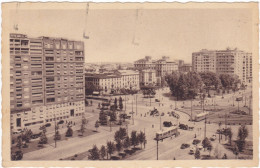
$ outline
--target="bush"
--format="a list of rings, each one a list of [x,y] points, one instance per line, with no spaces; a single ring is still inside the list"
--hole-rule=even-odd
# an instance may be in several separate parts
[[[66,137],[72,137],[73,135],[73,131],[71,127],[69,125],[66,133]]]

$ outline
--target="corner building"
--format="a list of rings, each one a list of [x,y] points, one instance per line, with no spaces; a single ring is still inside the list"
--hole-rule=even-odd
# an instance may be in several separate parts
[[[84,98],[85,96],[84,72],[84,43],[79,41],[70,41],[66,39],[45,37],[33,38],[29,38],[25,35],[21,34],[10,34],[10,81],[11,129],[29,127],[33,125],[40,125],[47,122],[52,122],[55,120],[67,119],[71,117],[81,116],[85,110]]]

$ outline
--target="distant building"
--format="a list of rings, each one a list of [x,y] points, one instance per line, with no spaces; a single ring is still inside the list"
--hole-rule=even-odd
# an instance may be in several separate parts
[[[140,89],[139,84],[139,73],[138,71],[128,70],[117,70],[108,72],[100,73],[86,73],[85,75],[85,79],[86,85],[90,84],[94,84],[98,89],[99,90],[103,92],[101,93],[106,93],[117,92],[121,90],[122,89],[129,89],[138,90]]]
[[[181,64],[183,65],[179,66],[179,72],[191,72],[192,70],[192,65],[190,64]]]
[[[251,83],[252,81],[252,53],[248,53],[237,49],[231,49],[227,48],[226,50],[201,50],[200,52],[196,52],[192,53],[192,66],[194,71],[201,72],[205,72],[209,71],[214,72],[218,74],[234,74],[238,76],[242,83]]]
[[[140,59],[134,62],[134,67],[139,70],[148,69],[155,69],[155,61],[152,60],[151,56],[147,56],[143,59]]]
[[[28,38],[27,35],[19,34],[10,34],[10,95],[11,125],[11,129],[16,128],[22,128],[37,124],[42,124],[46,122],[53,122],[53,121],[82,115],[85,111],[84,94],[84,43],[80,41],[73,41],[65,39],[45,37],[35,38]]]
[[[171,74],[175,71],[178,71],[178,63],[177,63],[174,61],[170,61],[169,57],[163,56],[162,59],[157,60],[155,63],[155,68],[157,77],[163,77],[167,75],[167,74]]]
[[[155,86],[157,84],[156,71],[151,69],[144,69],[146,70],[141,70],[140,73],[140,86]]]

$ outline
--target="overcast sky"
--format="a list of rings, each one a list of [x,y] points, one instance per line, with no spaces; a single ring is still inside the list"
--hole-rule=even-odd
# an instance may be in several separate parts
[[[85,42],[85,58],[86,62],[132,62],[147,55],[151,56],[155,59],[159,58],[164,55],[169,56],[173,59],[182,59],[187,62],[191,63],[191,53],[203,49],[224,49],[227,47],[235,47],[250,52],[252,51],[252,14],[250,10],[246,9],[143,9],[139,11],[138,17],[136,17],[136,10],[130,9],[92,9],[90,5],[88,17],[86,17],[86,10],[17,10],[10,13],[10,30],[16,22],[19,26],[19,33],[24,33],[31,37],[45,36],[56,37],[61,37],[76,40],[80,40]],[[86,33],[90,38],[87,40],[83,38],[83,29],[86,29]]]

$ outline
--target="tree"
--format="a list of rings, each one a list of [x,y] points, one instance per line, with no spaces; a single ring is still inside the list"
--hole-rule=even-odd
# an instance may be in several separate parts
[[[119,153],[122,149],[122,147],[123,145],[121,140],[117,140],[119,141],[116,141],[116,148],[118,152]]]
[[[200,153],[199,149],[196,149],[195,153],[194,157],[195,155],[195,159],[200,159]]]
[[[111,155],[110,156],[111,159],[111,156],[115,150],[115,146],[114,142],[110,141],[108,142],[107,143],[107,154]]]
[[[219,88],[221,86],[221,82],[219,78],[216,74],[217,73],[211,72],[202,72],[201,71],[200,76],[203,82],[205,87],[204,87],[206,90],[209,96],[210,96],[209,92],[210,88],[214,87],[215,90]]]
[[[101,125],[107,125],[107,114],[102,110],[101,109],[99,116],[99,120]]]
[[[137,134],[137,132],[136,131],[132,131],[131,134],[131,145],[134,146],[135,149],[135,145],[136,147],[139,143],[139,140]]]
[[[206,137],[202,142],[202,144],[203,148],[208,150],[209,148],[213,148],[212,147],[210,140]]]
[[[118,107],[117,102],[117,98],[115,98],[114,103],[114,108],[117,109]]]
[[[85,120],[87,119],[83,116],[82,115],[81,126],[80,131],[82,136],[83,136],[86,128],[86,126],[88,122],[88,120]]]
[[[118,131],[115,132],[114,137],[115,141],[118,142],[116,141],[120,141],[125,140],[123,139],[127,136],[126,132],[126,129],[121,127],[120,127]]]
[[[184,100],[194,98],[194,94],[195,96],[199,91],[199,90],[202,86],[203,83],[199,74],[195,72],[182,73],[174,72],[173,74],[166,76],[166,80],[173,96],[174,96],[178,99],[176,100]]]
[[[26,141],[24,142],[29,143],[31,139],[32,134],[33,134],[30,128],[29,130],[27,129],[26,129],[24,134],[21,135],[22,139],[22,141]]]
[[[238,133],[238,135],[236,143],[237,143],[237,146],[240,152],[243,151],[243,150],[245,146],[245,139],[247,138],[248,134],[248,130],[246,126],[244,125],[243,125],[239,128]]]
[[[18,136],[17,139],[17,145],[16,145],[20,150],[22,146],[22,140],[21,136]]]
[[[145,136],[144,132],[140,131],[139,135],[138,133],[138,137],[141,147],[142,150],[142,144],[144,144],[146,140],[146,136]]]
[[[127,149],[131,146],[131,142],[129,136],[126,136],[126,137],[123,142],[123,146],[126,150]]]
[[[232,145],[232,138],[233,134],[231,128],[228,128],[225,130],[225,134],[228,136],[229,140],[230,146]]]
[[[60,140],[61,138],[61,136],[59,132],[59,126],[57,125],[55,125],[55,131],[54,140]]]
[[[85,91],[86,95],[92,95],[94,91],[97,91],[99,89],[94,85],[95,84],[90,82],[86,85],[84,86],[86,86]]]
[[[106,149],[104,145],[102,145],[100,151],[100,156],[104,161],[104,157],[106,156]]]
[[[220,74],[219,77],[220,80],[224,90],[233,88],[231,87],[237,88],[238,83],[240,83],[240,81],[237,75],[224,74]]]
[[[100,156],[99,154],[99,150],[96,145],[93,145],[93,147],[90,151],[90,153],[88,157],[90,160],[99,160]]]
[[[41,136],[39,141],[38,144],[47,144],[48,140],[46,134],[47,130],[46,132],[46,127],[45,126],[41,126],[40,129],[41,130],[42,130]]]
[[[66,132],[66,137],[72,137],[73,135],[73,131],[71,127],[71,126],[68,125],[67,128],[68,128]]]
[[[99,126],[99,124],[97,120],[95,124],[96,132]]]
[[[111,111],[113,112],[110,112],[110,122],[115,121],[117,120],[117,116],[115,111]]]
[[[123,101],[121,95],[119,98],[119,108],[122,112],[123,106]]]

